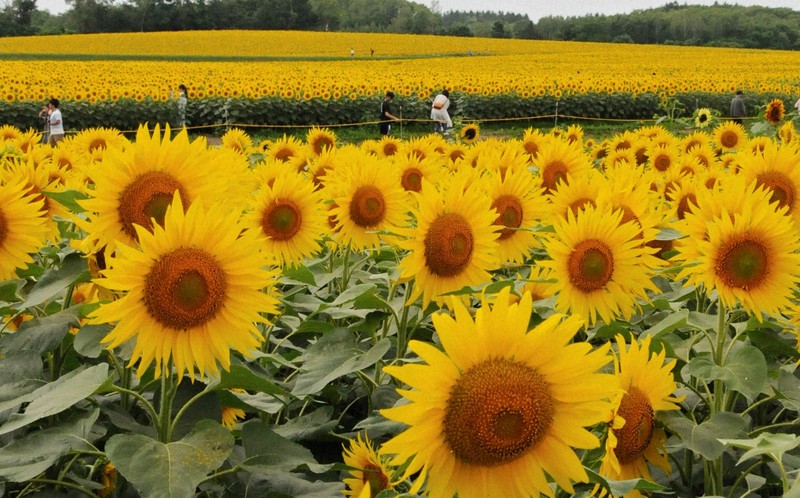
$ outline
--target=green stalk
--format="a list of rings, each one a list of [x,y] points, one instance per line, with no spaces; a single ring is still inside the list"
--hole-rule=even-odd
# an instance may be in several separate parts
[[[168,361],[162,364],[161,381],[161,387],[159,412],[157,428],[160,442],[167,444],[171,439],[171,435],[172,395],[172,379],[171,368]]]
[[[727,335],[726,311],[722,303],[718,300],[718,317],[717,338],[716,345],[714,349],[714,361],[717,366],[723,367],[727,356],[725,346]],[[723,457],[721,456],[711,462],[711,478],[710,483],[711,489],[709,494],[719,496],[723,495],[724,481],[724,474]],[[714,388],[713,395],[714,399],[710,407],[711,417],[725,410],[725,388],[724,383],[720,378],[713,381]]]

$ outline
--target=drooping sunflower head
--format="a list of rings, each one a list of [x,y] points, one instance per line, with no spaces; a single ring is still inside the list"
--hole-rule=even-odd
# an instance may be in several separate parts
[[[600,474],[615,481],[641,478],[653,480],[647,464],[653,463],[667,473],[670,467],[663,444],[666,440],[663,430],[656,425],[656,414],[661,411],[678,410],[681,399],[671,396],[677,388],[671,372],[675,365],[675,360],[665,363],[665,351],[650,353],[651,336],[647,336],[640,344],[634,340],[628,348],[623,337],[617,336],[619,360],[615,361],[616,379],[622,394],[615,399],[614,416],[606,442],[606,449],[600,468]]]
[[[368,488],[368,497],[373,498],[383,491],[389,489],[393,489],[395,484],[392,480],[392,476],[395,471],[394,467],[387,462],[388,458],[384,457],[381,452],[375,450],[369,438],[359,433],[355,439],[350,440],[349,447],[345,447],[342,455],[344,464],[350,467],[349,476],[343,479],[347,489],[341,491],[343,495],[357,498],[361,497],[364,490]]]
[[[785,115],[785,108],[783,100],[775,98],[766,105],[764,112],[764,118],[770,123],[774,125],[780,124],[783,119]]]
[[[715,127],[713,131],[714,141],[723,151],[731,151],[740,149],[745,145],[746,137],[746,132],[743,125],[732,121],[726,121]]]
[[[598,447],[599,441],[584,428],[605,418],[610,405],[608,401],[617,391],[608,375],[597,373],[608,361],[607,348],[593,350],[587,343],[570,341],[581,324],[575,317],[552,316],[530,331],[528,325],[532,310],[531,298],[527,294],[513,304],[507,287],[498,294],[492,306],[485,297],[474,319],[460,301],[453,299],[454,314],[434,314],[433,321],[445,351],[423,342],[412,341],[409,346],[425,363],[388,368],[384,370],[412,388],[405,392],[411,403],[382,411],[387,418],[407,424],[409,428],[383,445],[383,450],[395,456],[391,463],[409,462],[404,478],[419,472],[412,494],[425,482],[429,496],[507,497],[552,494],[545,473],[569,493],[573,491],[572,483],[588,479],[573,449]],[[575,385],[573,375],[580,375],[580,386]]]
[[[333,149],[336,145],[336,135],[330,128],[320,128],[314,125],[308,132],[306,136],[306,142],[311,148],[315,155],[320,155],[327,149]]]
[[[473,122],[466,125],[461,130],[459,135],[461,139],[464,143],[470,144],[476,142],[480,137],[480,127],[477,122]]]
[[[221,137],[222,147],[229,149],[244,155],[248,155],[253,147],[252,139],[244,130],[234,127],[225,132]]]
[[[778,131],[778,135],[784,144],[789,144],[797,140],[798,136],[793,120],[787,120],[780,128]]]
[[[165,214],[163,227],[157,224],[151,232],[137,225],[139,248],[119,246],[98,284],[124,295],[115,301],[101,305],[91,316],[93,323],[115,323],[114,327],[102,341],[110,349],[134,339],[135,344],[129,365],[139,364],[136,374],[140,376],[154,363],[156,377],[160,376],[162,368],[173,364],[180,379],[186,372],[193,380],[197,374],[218,377],[220,368],[230,369],[230,348],[250,357],[264,339],[256,324],[267,322],[264,314],[277,312],[277,292],[273,289],[276,272],[270,268],[268,255],[261,251],[258,235],[243,228],[237,212],[205,208],[198,199],[184,211],[180,194],[176,193]]]

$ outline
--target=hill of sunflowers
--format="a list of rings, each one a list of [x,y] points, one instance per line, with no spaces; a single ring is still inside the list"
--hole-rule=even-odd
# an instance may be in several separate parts
[[[127,112],[143,122],[131,138],[108,124],[75,130],[54,145],[42,143],[42,133],[4,122],[0,130],[0,494],[10,496],[191,497],[195,496],[504,498],[674,495],[687,496],[797,495],[800,491],[800,387],[798,335],[800,328],[800,116],[783,100],[797,98],[789,73],[794,54],[575,44],[364,35],[243,32],[127,35],[1,40],[0,47],[17,58],[1,65],[5,109],[38,111],[47,96],[62,98],[65,118]],[[388,88],[426,117],[430,95],[447,86],[464,118],[537,103],[602,105],[717,97],[726,107],[732,90],[740,87],[760,104],[744,125],[723,118],[725,109],[697,106],[691,120],[679,117],[594,139],[577,124],[544,131],[532,128],[511,139],[484,138],[476,121],[451,133],[345,143],[325,124],[310,125],[305,135],[259,140],[232,126],[216,147],[147,113],[175,111],[168,91],[185,82],[198,120],[203,106],[262,110],[265,124],[292,120],[312,107],[370,111]],[[715,61],[721,53],[743,61],[735,77]],[[773,69],[768,75],[749,72],[757,60]],[[425,53],[435,40],[443,54]]]
[[[379,101],[387,90],[394,91],[407,119],[426,119],[431,97],[443,87],[453,92],[453,114],[476,120],[531,117],[556,114],[609,119],[651,119],[668,98],[678,99],[687,108],[707,107],[726,114],[732,92],[742,88],[751,107],[777,97],[788,105],[800,94],[797,72],[800,56],[794,52],[682,47],[352,33],[223,31],[50,36],[0,39],[0,113],[3,123],[23,128],[40,126],[35,113],[46,98],[59,97],[72,130],[104,125],[134,132],[140,122],[159,123],[175,122],[175,103],[170,97],[180,83],[189,87],[188,126],[204,126],[222,123],[257,125],[334,125],[374,121]]]

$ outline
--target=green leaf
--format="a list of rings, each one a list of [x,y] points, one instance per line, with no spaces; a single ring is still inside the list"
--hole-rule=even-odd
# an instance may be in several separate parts
[[[22,413],[15,413],[10,416],[4,425],[0,426],[0,435],[8,433],[48,416],[57,414],[65,410],[94,393],[106,381],[108,365],[104,363],[87,368],[72,371],[53,382],[47,384],[31,392],[0,404],[0,412],[17,407],[24,403],[29,403]]]
[[[767,455],[777,462],[780,462],[784,453],[796,449],[800,444],[800,436],[796,436],[791,434],[777,433],[768,433],[766,432],[753,439],[722,439],[721,442],[726,445],[745,449],[749,450],[742,455],[736,465],[738,465],[747,460],[762,455]]]
[[[34,391],[45,382],[42,378],[43,368],[41,356],[36,352],[27,350],[10,353],[6,356],[0,356],[0,406],[7,401]]]
[[[376,292],[376,284],[360,284],[349,288],[348,288],[333,301],[328,306],[335,307],[354,301],[358,298],[366,294]]]
[[[274,431],[281,436],[293,441],[314,439],[322,436],[326,436],[336,428],[338,421],[332,419],[333,411],[333,407],[325,405],[310,413],[290,419],[286,424],[274,427]]]
[[[683,309],[677,312],[668,314],[666,317],[656,324],[643,332],[643,337],[650,336],[657,337],[663,334],[671,332],[686,325],[689,314],[689,310]]]
[[[316,393],[323,389],[328,383],[340,377],[366,368],[378,362],[390,348],[390,341],[386,339],[379,340],[369,351],[364,352],[357,347],[354,335],[346,329],[337,329],[319,338],[316,343],[310,346],[302,356],[304,362],[292,393],[297,396],[307,395]]]
[[[73,213],[81,213],[86,210],[80,205],[78,201],[88,199],[87,195],[79,191],[71,190],[59,191],[61,192],[42,191],[42,193],[49,198],[53,199],[67,208]]]
[[[257,473],[279,473],[290,472],[303,465],[307,466],[313,470],[322,468],[317,463],[310,450],[299,444],[291,441],[281,436],[268,427],[265,423],[259,420],[252,420],[242,425],[241,438],[245,452],[246,460],[240,465],[247,470]]]
[[[725,446],[720,440],[732,435],[741,433],[747,425],[745,418],[738,414],[727,412],[717,413],[708,420],[698,425],[680,413],[670,412],[664,412],[659,416],[670,430],[678,434],[687,448],[709,460],[713,460],[721,456]]]
[[[10,280],[0,284],[0,302],[11,303],[18,302],[20,299],[18,294],[20,287],[24,284],[24,280]]]
[[[640,478],[621,481],[617,481],[603,477],[595,472],[591,468],[584,467],[589,477],[589,482],[600,484],[604,488],[613,496],[625,496],[629,493],[635,490],[655,492],[668,491],[668,487]]]
[[[88,262],[77,253],[72,253],[67,255],[59,268],[52,270],[48,270],[37,282],[27,296],[24,302],[19,305],[20,309],[25,309],[37,306],[54,297],[60,294],[68,287],[79,280],[88,281]]]
[[[127,434],[118,434],[109,439],[105,447],[108,457],[118,470],[137,490],[143,498],[194,498],[197,486],[213,471],[223,464],[233,449],[234,439],[230,432],[218,423],[210,420],[204,420],[199,422],[189,434],[180,440],[166,444],[141,435]]]
[[[46,470],[71,450],[91,450],[95,448],[87,439],[99,414],[99,408],[89,412],[81,413],[65,421],[42,430],[31,432],[20,438],[14,440],[0,450],[0,477],[12,482],[22,482],[33,478]]]
[[[236,388],[251,391],[261,392],[277,396],[288,396],[289,393],[266,378],[266,373],[258,374],[254,372],[245,364],[232,364],[230,370],[226,371],[222,371],[219,380],[208,385],[215,390]]]
[[[710,354],[706,353],[697,356],[690,361],[687,368],[691,375],[703,381],[722,380],[727,388],[739,392],[751,401],[763,390],[766,384],[768,371],[766,361],[761,351],[754,347],[748,345],[735,350],[729,357],[723,367],[714,364]]]
[[[89,358],[98,358],[106,347],[100,342],[110,331],[112,326],[105,324],[99,325],[85,325],[81,327],[74,339],[73,346],[76,352],[82,356]]]
[[[299,266],[297,267],[289,267],[282,269],[283,276],[282,283],[293,285],[301,284],[315,287],[317,284],[313,273],[305,266]]]
[[[23,322],[16,333],[0,336],[0,355],[16,351],[30,350],[36,352],[40,355],[52,350],[61,344],[71,326],[78,326],[79,322],[72,308],[51,315]]]

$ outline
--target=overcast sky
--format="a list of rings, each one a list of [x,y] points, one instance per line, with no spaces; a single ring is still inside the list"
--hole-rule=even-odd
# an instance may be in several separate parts
[[[596,13],[603,14],[610,14],[627,13],[634,10],[651,8],[663,6],[669,0],[618,0],[596,1],[574,0],[420,0],[414,0],[430,7],[437,1],[441,13],[453,10],[470,11],[497,11],[527,14],[531,20],[535,22],[541,17],[552,16],[577,16]],[[758,5],[772,7],[788,7],[796,10],[800,9],[800,2],[796,0],[764,0],[758,1],[736,0],[723,0],[719,3],[746,5]],[[38,8],[55,13],[60,13],[67,10],[66,0],[37,0]],[[678,0],[680,4],[693,4],[712,5],[715,0]]]

